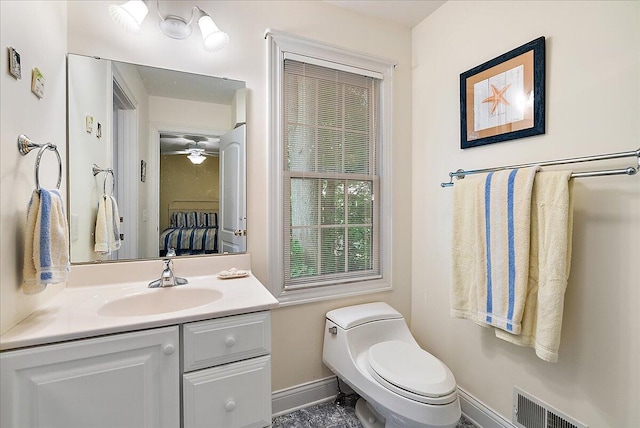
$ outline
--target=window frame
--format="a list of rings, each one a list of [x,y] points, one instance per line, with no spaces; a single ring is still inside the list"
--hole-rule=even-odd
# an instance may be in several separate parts
[[[395,62],[386,59],[374,57],[298,36],[274,30],[267,30],[265,34],[268,44],[268,68],[269,160],[269,202],[268,213],[269,289],[282,305],[302,303],[391,290],[392,286],[392,183],[391,179],[392,151],[391,147],[392,129],[392,81]],[[284,227],[284,164],[283,93],[285,56],[297,60],[340,70],[358,73],[380,78],[380,138],[377,149],[379,160],[378,172],[379,204],[379,258],[381,273],[378,279],[358,280],[314,287],[284,290],[284,253],[285,245],[283,233]]]

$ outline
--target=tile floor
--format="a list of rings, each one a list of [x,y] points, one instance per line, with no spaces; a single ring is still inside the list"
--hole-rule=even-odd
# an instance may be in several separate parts
[[[341,405],[336,404],[333,400],[273,418],[272,423],[272,428],[363,428],[355,414],[355,404],[359,395],[352,394],[345,397],[345,403]],[[456,428],[476,428],[474,424],[467,420],[463,415]]]

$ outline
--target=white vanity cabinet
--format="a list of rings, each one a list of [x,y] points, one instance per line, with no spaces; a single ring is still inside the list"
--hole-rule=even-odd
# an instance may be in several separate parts
[[[180,426],[179,353],[179,330],[176,326],[137,332],[125,333],[0,353],[0,371],[2,375],[0,405],[0,426],[8,428],[54,427],[67,428],[113,427],[152,428],[162,427],[173,428]]]
[[[247,427],[266,427],[271,425],[270,336],[270,312],[264,311],[254,313],[191,323],[183,324],[183,416],[184,428],[206,427],[222,427],[226,428]]]
[[[0,352],[0,428],[205,428],[258,428],[271,426],[271,361],[270,312],[266,310],[133,332],[126,332],[10,351]]]

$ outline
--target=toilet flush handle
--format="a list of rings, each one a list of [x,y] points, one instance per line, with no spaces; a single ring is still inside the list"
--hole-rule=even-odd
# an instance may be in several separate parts
[[[333,335],[337,335],[337,327],[335,326],[331,327],[328,328],[329,333]]]

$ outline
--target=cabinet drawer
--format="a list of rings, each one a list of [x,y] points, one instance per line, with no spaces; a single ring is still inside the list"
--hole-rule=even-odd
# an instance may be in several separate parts
[[[183,377],[183,400],[184,428],[201,427],[223,427],[228,428],[251,427],[255,428],[260,427],[271,426],[271,405],[270,356],[256,358],[186,374]]]
[[[258,313],[235,316],[207,321],[190,323],[183,326],[184,352],[184,372],[190,371],[263,355],[269,354],[271,350],[270,345],[270,312],[260,312]]]

